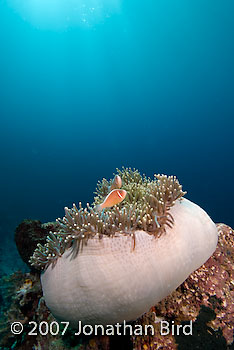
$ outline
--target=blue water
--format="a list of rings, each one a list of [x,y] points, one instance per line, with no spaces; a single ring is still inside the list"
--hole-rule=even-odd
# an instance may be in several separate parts
[[[0,113],[1,117],[0,140],[1,151],[0,194],[0,232],[2,240],[6,235],[11,236],[16,225],[24,218],[39,219],[44,222],[63,215],[63,207],[79,201],[92,203],[93,193],[97,180],[103,177],[110,178],[116,167],[129,166],[137,168],[148,176],[158,173],[177,175],[187,193],[187,197],[205,209],[215,222],[222,222],[234,226],[233,208],[234,188],[234,163],[233,159],[234,143],[233,131],[234,123],[234,1],[200,0],[193,1],[155,0],[144,1],[132,0],[96,0],[63,2],[58,0],[59,11],[55,12],[56,0],[48,9],[45,0],[20,1],[14,0],[0,0]],[[30,3],[35,4],[34,8],[29,8]]]

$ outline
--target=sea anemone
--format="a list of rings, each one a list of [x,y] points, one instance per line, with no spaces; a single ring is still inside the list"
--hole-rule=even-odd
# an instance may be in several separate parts
[[[94,210],[105,198],[113,187],[113,182],[105,179],[98,183],[93,204],[83,208],[80,202],[78,207],[74,204],[72,209],[65,208],[65,218],[57,219],[60,229],[55,233],[50,233],[44,246],[39,244],[30,261],[33,266],[42,268],[41,281],[46,303],[56,318],[66,321],[75,326],[79,320],[86,324],[113,324],[119,322],[135,320],[151,307],[175,290],[191,273],[199,267],[209,258],[216,248],[218,233],[215,225],[209,217],[201,208],[183,197],[185,193],[175,176],[155,175],[153,181],[135,170],[125,168],[121,170],[117,169],[117,174],[122,178],[122,188],[128,193],[123,201],[114,207],[106,208],[102,212]]]

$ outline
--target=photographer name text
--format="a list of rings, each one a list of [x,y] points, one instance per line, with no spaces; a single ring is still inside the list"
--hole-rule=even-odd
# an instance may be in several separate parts
[[[117,323],[113,325],[108,325],[104,326],[100,324],[95,325],[91,325],[87,324],[83,325],[81,321],[78,321],[77,329],[73,330],[75,336],[84,335],[88,336],[93,335],[104,335],[108,336],[113,335],[126,335],[126,334],[138,336],[149,335],[155,335],[155,327],[152,325],[144,325],[144,326],[136,324],[134,325],[129,324],[125,321],[122,323]],[[28,336],[29,335],[35,336],[39,334],[43,336],[49,335],[55,335],[59,334],[64,335],[69,327],[69,322],[63,321],[60,322],[54,321],[50,323],[43,321],[37,324],[35,321],[31,321],[27,324],[31,326],[30,330],[26,327]],[[174,321],[170,322],[164,320],[159,322],[160,326],[160,333],[163,337],[169,334],[176,335],[192,335],[192,321],[185,325],[175,325]],[[24,330],[24,326],[21,322],[17,321],[11,324],[11,332],[15,335],[21,334]]]

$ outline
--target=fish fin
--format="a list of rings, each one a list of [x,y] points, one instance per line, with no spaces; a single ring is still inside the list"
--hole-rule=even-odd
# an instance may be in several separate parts
[[[95,211],[100,212],[103,210],[102,206],[100,203],[98,206],[97,204],[94,208]]]

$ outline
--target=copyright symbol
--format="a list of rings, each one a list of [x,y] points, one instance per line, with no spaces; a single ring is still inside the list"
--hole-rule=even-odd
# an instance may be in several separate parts
[[[21,334],[23,330],[23,327],[22,323],[17,321],[18,322],[13,322],[11,325],[11,332],[16,335]]]

